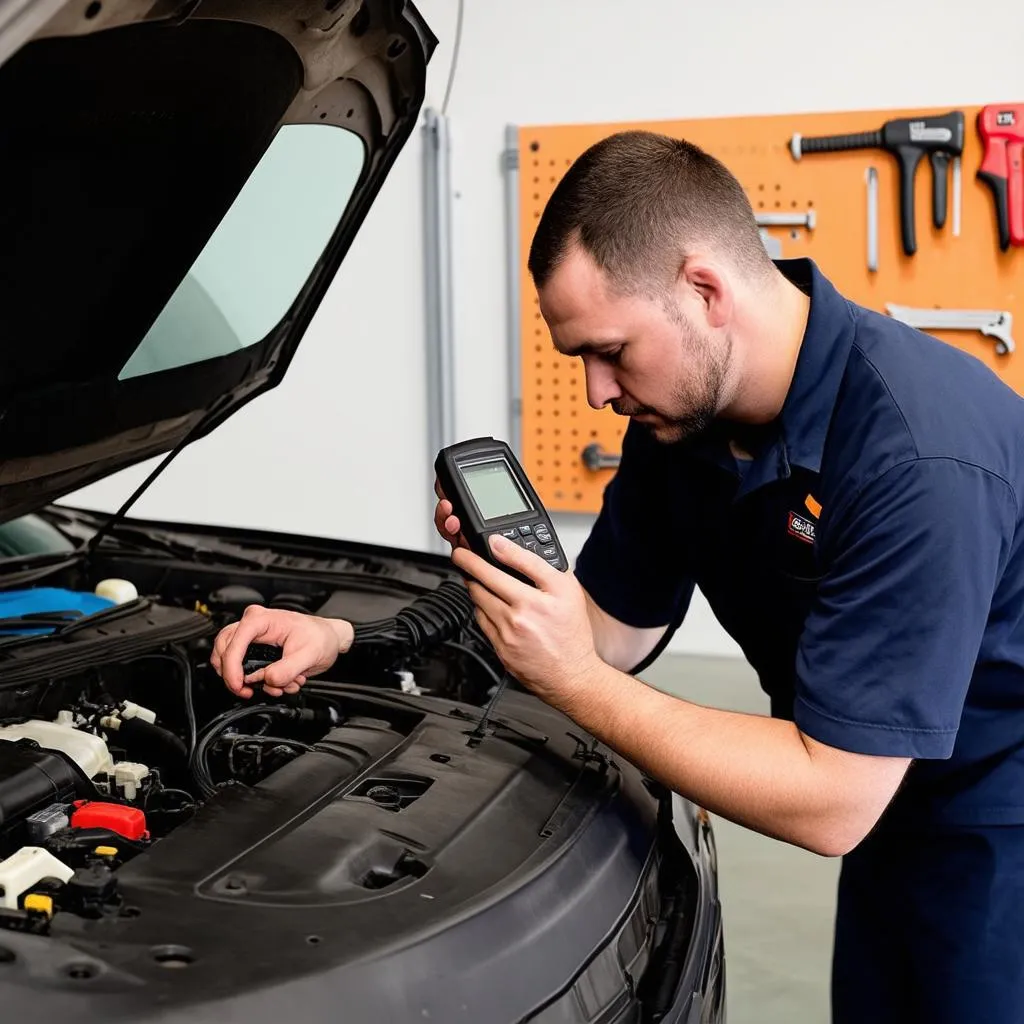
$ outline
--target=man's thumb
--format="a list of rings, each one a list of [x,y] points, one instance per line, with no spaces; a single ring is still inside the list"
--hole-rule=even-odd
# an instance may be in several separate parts
[[[302,652],[294,653],[290,654],[270,665],[264,670],[264,683],[276,687],[283,687],[295,681],[307,671],[310,666],[310,658]]]

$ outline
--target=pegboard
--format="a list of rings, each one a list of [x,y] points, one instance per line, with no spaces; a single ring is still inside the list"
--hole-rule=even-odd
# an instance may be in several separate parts
[[[976,332],[928,331],[982,359],[1024,395],[1024,249],[999,252],[991,191],[974,177],[983,153],[974,123],[979,107],[964,107],[966,135],[962,166],[962,225],[960,237],[952,237],[952,180],[946,225],[941,231],[932,227],[931,168],[926,158],[920,164],[916,180],[917,253],[906,258],[900,244],[897,165],[895,158],[880,150],[807,155],[797,163],[790,154],[789,141],[795,132],[807,137],[877,129],[889,118],[946,113],[953,107],[600,125],[522,127],[518,129],[520,309],[521,460],[546,507],[560,511],[596,513],[613,469],[588,470],[580,458],[585,445],[597,441],[606,452],[618,455],[627,420],[607,409],[596,411],[587,405],[582,362],[561,356],[553,347],[526,264],[532,237],[545,204],[563,173],[590,145],[620,130],[641,128],[689,140],[719,158],[743,184],[756,213],[816,212],[815,229],[766,228],[781,244],[783,258],[810,256],[846,297],[884,313],[886,302],[909,306],[1006,310],[1012,314],[1022,350],[1006,356],[997,355],[993,341]],[[878,271],[867,271],[867,167],[878,169]]]

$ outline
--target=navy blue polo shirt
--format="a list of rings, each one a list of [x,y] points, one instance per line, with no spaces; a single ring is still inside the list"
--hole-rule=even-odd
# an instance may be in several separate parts
[[[1024,401],[977,358],[845,299],[809,260],[778,261],[779,270],[811,297],[809,318],[789,394],[776,421],[741,438],[754,460],[741,467],[729,446],[737,428],[721,423],[695,439],[669,445],[656,442],[642,426],[631,422],[624,437],[621,465],[604,493],[602,509],[576,564],[576,576],[598,605],[624,623],[642,628],[679,623],[696,584],[758,674],[775,716],[793,720],[807,736],[842,750],[916,759],[886,819],[979,823],[1024,823],[1024,550],[1020,511],[1024,487]]]

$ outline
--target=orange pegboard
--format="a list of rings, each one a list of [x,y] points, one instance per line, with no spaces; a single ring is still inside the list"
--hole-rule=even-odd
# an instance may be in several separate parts
[[[609,410],[594,411],[587,405],[582,362],[559,355],[554,349],[526,265],[533,233],[547,199],[570,164],[592,144],[620,130],[640,128],[690,140],[722,160],[743,184],[756,213],[817,211],[816,229],[767,228],[781,242],[783,258],[810,256],[845,296],[883,313],[887,302],[909,306],[1009,310],[1019,331],[1024,331],[1024,259],[1022,249],[999,252],[991,192],[974,177],[983,153],[974,122],[980,107],[960,107],[966,118],[966,138],[962,164],[962,233],[952,237],[952,186],[945,229],[935,230],[931,220],[931,169],[926,158],[918,168],[916,194],[917,254],[908,258],[901,252],[896,158],[879,150],[810,155],[796,163],[789,152],[789,140],[797,131],[806,137],[877,129],[889,118],[949,112],[940,108],[594,125],[527,127],[519,128],[520,300],[521,459],[546,506],[557,511],[596,512],[612,470],[589,471],[580,460],[583,447],[596,440],[609,453],[619,453],[626,421]],[[935,332],[936,336],[981,358],[1019,392],[1024,394],[1024,351],[998,356],[993,341],[975,332]],[[879,192],[879,270],[867,271],[867,167],[877,167]]]

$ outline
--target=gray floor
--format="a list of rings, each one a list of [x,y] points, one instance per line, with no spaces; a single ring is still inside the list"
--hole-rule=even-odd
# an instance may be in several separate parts
[[[720,858],[720,882],[724,912],[727,970],[727,1007],[729,1024],[828,1024],[828,990],[835,894],[840,861],[819,857],[736,826],[716,817],[714,824]],[[767,702],[750,667],[738,660],[664,656],[643,676],[649,683],[702,704],[748,712],[767,713]]]

